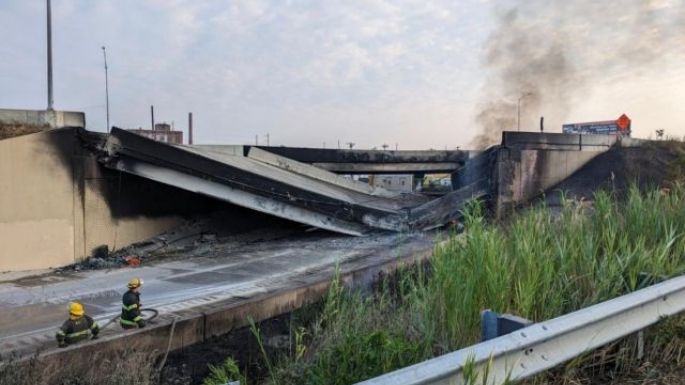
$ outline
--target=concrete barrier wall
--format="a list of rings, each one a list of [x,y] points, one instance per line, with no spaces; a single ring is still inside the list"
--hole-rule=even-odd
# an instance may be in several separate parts
[[[85,127],[85,115],[83,112],[63,111],[30,110],[12,109],[0,109],[0,123],[13,124],[19,124],[39,126],[46,126],[50,128],[69,127]]]
[[[506,131],[502,133],[502,147],[515,149],[552,150],[585,151],[605,151],[616,143],[622,140],[621,136],[613,135],[603,135],[599,134],[593,135],[573,134],[551,133],[521,132],[512,132]]]
[[[83,150],[78,140],[75,129],[57,129],[1,140],[0,141],[0,271],[15,271],[58,267],[76,262],[90,255],[95,247],[105,244],[114,249],[142,240],[171,228],[180,223],[181,217],[173,214],[137,215],[135,210],[130,210],[125,215],[117,216],[113,215],[113,195],[106,193],[105,183],[108,179],[92,155]],[[139,181],[127,181],[128,186]]]

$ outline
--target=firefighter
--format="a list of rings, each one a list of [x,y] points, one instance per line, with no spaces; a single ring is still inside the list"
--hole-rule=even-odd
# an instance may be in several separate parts
[[[123,302],[120,323],[121,327],[125,329],[142,328],[146,326],[145,321],[141,316],[141,312],[140,295],[139,290],[143,283],[143,280],[139,278],[132,278],[127,285],[129,289],[123,296],[122,301]]]
[[[79,342],[88,338],[97,339],[99,332],[99,326],[93,318],[85,314],[83,305],[77,302],[71,302],[69,308],[70,318],[66,320],[56,333],[56,337],[59,347],[64,347]]]

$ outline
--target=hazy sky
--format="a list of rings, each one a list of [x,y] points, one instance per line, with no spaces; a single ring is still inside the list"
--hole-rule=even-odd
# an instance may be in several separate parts
[[[467,147],[481,129],[474,116],[493,93],[493,68],[487,64],[487,47],[498,30],[502,14],[521,2],[474,0],[265,1],[97,0],[52,0],[55,104],[56,109],[86,111],[89,130],[105,130],[104,75],[101,45],[107,47],[109,70],[111,124],[122,127],[149,127],[149,106],[154,103],[156,121],[174,122],[177,129],[187,129],[187,112],[194,112],[195,143],[253,143],[258,134],[262,143],[269,132],[272,145],[316,146],[355,142],[359,148],[399,144],[400,149]],[[560,131],[561,122],[613,119],[625,112],[632,118],[635,136],[648,136],[661,127],[670,135],[685,136],[685,41],[675,34],[655,59],[635,68],[631,65],[632,52],[613,54],[612,61],[622,61],[622,66],[580,67],[594,73],[589,82],[573,96],[573,104],[560,111],[543,104],[523,113],[522,129],[536,129],[538,116],[545,115],[547,131]],[[46,108],[45,0],[0,0],[0,108]],[[614,28],[587,26],[580,11],[566,38],[579,38],[564,54],[574,64],[573,57],[600,63],[598,57],[612,49]],[[655,10],[655,17],[673,24],[685,20],[685,0],[639,0]],[[559,20],[537,17],[533,11],[524,25],[553,32]],[[494,90],[498,97],[515,101],[519,95],[510,89]],[[621,18],[608,11],[607,24]],[[541,43],[551,36],[536,36]],[[663,28],[659,22],[649,28]],[[615,2],[619,15],[621,1]],[[586,48],[590,54],[579,56]],[[648,44],[660,44],[660,38]]]

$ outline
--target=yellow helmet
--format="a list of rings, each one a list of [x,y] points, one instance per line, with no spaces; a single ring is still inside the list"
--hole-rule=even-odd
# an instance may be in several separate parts
[[[84,314],[84,309],[83,305],[77,302],[71,302],[69,306],[69,311],[71,315],[78,316],[83,316]]]
[[[137,288],[143,285],[143,280],[139,278],[135,277],[131,279],[130,279],[127,286],[129,287],[127,288]]]

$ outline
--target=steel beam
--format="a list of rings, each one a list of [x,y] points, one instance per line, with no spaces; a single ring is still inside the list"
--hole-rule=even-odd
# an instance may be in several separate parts
[[[459,169],[463,163],[450,162],[432,163],[427,162],[425,163],[412,162],[414,163],[358,163],[326,163],[316,162],[312,165],[331,172],[343,174],[372,174],[376,173],[391,174],[434,173],[450,173]]]

